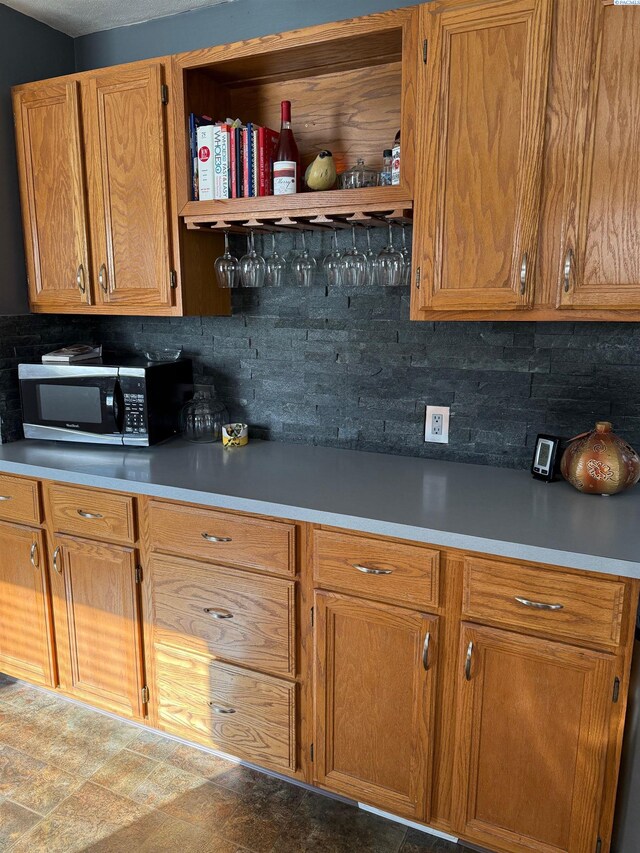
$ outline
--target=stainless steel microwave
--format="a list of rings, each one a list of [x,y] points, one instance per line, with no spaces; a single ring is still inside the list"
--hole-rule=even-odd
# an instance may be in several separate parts
[[[71,364],[19,364],[19,378],[25,438],[121,445],[148,446],[164,440],[178,433],[180,409],[193,393],[192,363],[186,358],[175,362],[153,362],[132,358],[111,364],[100,361]]]

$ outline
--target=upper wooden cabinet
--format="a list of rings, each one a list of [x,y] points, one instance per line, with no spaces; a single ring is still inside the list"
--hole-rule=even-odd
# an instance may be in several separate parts
[[[89,277],[88,221],[83,149],[80,121],[80,86],[76,80],[50,82],[20,88],[14,95],[14,107],[20,182],[22,199],[29,294],[32,310],[47,311],[78,310],[91,302],[91,288]]]
[[[416,188],[416,224],[417,248],[413,261],[421,273],[414,289],[413,314],[419,317],[421,310],[503,310],[527,308],[533,302],[533,280],[536,255],[552,4],[547,0],[495,0],[467,5],[455,0],[445,0],[422,7],[428,60],[419,97],[418,136],[421,151]]]

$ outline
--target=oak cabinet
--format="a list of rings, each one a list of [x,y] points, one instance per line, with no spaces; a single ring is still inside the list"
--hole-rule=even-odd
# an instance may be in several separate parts
[[[317,592],[315,596],[315,669],[316,713],[314,742],[315,756],[315,782],[339,793],[412,819],[428,820],[432,754],[432,729],[435,695],[434,676],[438,617],[327,592]]]
[[[416,248],[413,261],[420,274],[413,292],[413,316],[419,319],[421,311],[484,310],[499,311],[528,308],[533,300],[544,133],[547,76],[549,64],[552,4],[545,0],[496,0],[470,4],[444,0],[421,7],[428,59],[419,94],[417,138],[421,141],[415,204]]]
[[[464,624],[461,633],[458,707],[456,803],[458,829],[462,835],[490,848],[506,849],[513,853],[590,853],[596,849],[612,710],[616,659],[611,655],[496,629]]]
[[[559,305],[563,309],[640,309],[640,170],[636,167],[640,140],[640,9],[633,6],[615,6],[612,0],[593,0],[580,5],[571,115],[573,123],[563,208],[565,214],[561,241]]]
[[[14,97],[14,112],[25,240],[29,297],[32,311],[79,310],[92,301],[92,290],[89,275],[89,246],[86,186],[80,116],[80,87],[76,80],[63,82],[49,81],[16,90]]]
[[[42,531],[0,522],[0,671],[48,687],[54,686],[54,670],[44,537]]]
[[[59,669],[60,686],[73,696],[129,718],[142,718],[144,710],[142,691],[144,680],[140,610],[134,549],[62,536],[54,539],[51,574]]]

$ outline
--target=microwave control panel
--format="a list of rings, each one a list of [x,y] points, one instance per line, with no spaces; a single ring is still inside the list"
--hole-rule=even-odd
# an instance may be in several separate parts
[[[145,384],[143,378],[128,377],[120,379],[124,405],[123,431],[125,435],[146,435],[148,431],[146,411]]]

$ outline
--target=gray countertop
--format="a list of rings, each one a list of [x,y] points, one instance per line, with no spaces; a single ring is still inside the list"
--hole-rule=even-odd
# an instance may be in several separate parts
[[[533,480],[528,472],[483,466],[301,445],[254,441],[244,448],[225,452],[220,444],[197,446],[177,439],[152,448],[119,448],[25,440],[0,446],[0,471],[84,485],[124,491],[349,528],[464,549],[582,569],[640,578],[640,488],[611,497],[581,495],[565,482],[547,484]]]

